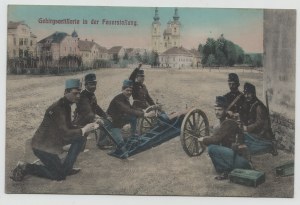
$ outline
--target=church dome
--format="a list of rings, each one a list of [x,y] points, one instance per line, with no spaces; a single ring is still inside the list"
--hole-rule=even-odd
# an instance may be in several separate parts
[[[78,35],[76,31],[74,30],[72,34],[72,37],[78,37]]]

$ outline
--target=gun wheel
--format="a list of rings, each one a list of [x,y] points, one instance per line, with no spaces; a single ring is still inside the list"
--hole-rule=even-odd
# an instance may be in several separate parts
[[[204,151],[205,150],[205,146],[201,143],[200,143],[198,139],[202,137],[210,135],[209,134],[209,124],[208,119],[205,113],[199,109],[193,109],[187,113],[182,123],[181,128],[181,133],[180,138],[182,146],[187,155],[191,157],[193,156],[197,156],[201,155]]]

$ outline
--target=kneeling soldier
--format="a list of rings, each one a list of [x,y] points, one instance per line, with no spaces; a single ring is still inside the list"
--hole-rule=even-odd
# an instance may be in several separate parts
[[[53,180],[65,180],[67,176],[78,173],[80,169],[72,168],[79,154],[86,139],[85,140],[86,133],[98,128],[99,124],[95,123],[86,124],[82,129],[73,126],[71,122],[71,104],[78,102],[80,96],[81,84],[79,79],[71,79],[66,81],[65,92],[63,97],[49,107],[46,111],[42,122],[32,138],[32,149],[34,154],[39,158],[43,165],[33,164],[22,162],[18,162],[17,167],[13,170],[11,178],[15,181],[19,181],[23,180],[24,176],[28,174],[50,179]],[[58,155],[63,152],[62,147],[67,144],[71,144],[66,157],[63,162],[62,162]]]
[[[216,116],[220,121],[220,127],[214,132],[212,136],[200,138],[199,141],[208,147],[208,153],[211,159],[217,173],[220,175],[214,178],[220,180],[227,179],[229,172],[236,168],[247,169],[251,169],[251,163],[248,161],[247,156],[243,156],[244,153],[240,153],[237,148],[236,144],[243,144],[243,133],[239,125],[235,120],[229,119],[225,119],[226,113],[226,109],[228,105],[225,97],[221,96],[217,96],[216,100],[215,109]]]

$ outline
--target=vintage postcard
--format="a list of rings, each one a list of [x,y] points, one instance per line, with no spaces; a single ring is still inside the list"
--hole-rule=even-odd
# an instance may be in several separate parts
[[[7,29],[5,181],[5,193],[10,194],[53,194],[150,196],[245,197],[294,198],[295,109],[296,39],[296,9],[244,9],[184,7],[143,7],[32,5],[7,5]]]

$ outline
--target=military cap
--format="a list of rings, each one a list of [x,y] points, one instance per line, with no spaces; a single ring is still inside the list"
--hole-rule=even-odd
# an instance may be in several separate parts
[[[221,107],[226,108],[228,105],[226,98],[223,96],[216,96],[215,108],[216,107]]]
[[[132,80],[125,79],[123,82],[123,84],[122,88],[125,89],[129,87],[132,87],[133,85],[133,84]]]
[[[144,70],[138,70],[137,75],[138,76],[144,76]]]
[[[244,85],[244,93],[251,93],[256,94],[256,89],[254,85],[250,83],[246,82]]]
[[[237,74],[235,73],[229,73],[228,78],[228,82],[232,82],[239,83],[239,78]]]
[[[85,83],[90,82],[97,82],[96,77],[97,76],[93,73],[88,73],[87,75],[86,73],[84,80],[85,78]]]
[[[67,79],[65,82],[65,89],[78,88],[80,89],[81,88],[81,84],[80,79]]]

